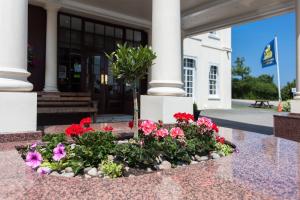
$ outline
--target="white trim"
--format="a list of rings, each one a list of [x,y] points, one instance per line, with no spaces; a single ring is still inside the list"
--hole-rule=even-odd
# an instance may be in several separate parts
[[[209,62],[208,79],[208,100],[220,100],[220,65],[216,63],[210,62]],[[209,84],[210,78],[210,71],[212,66],[213,66],[217,67],[216,82],[216,93],[215,95],[211,95],[210,92],[210,82]]]
[[[197,87],[195,87],[197,83],[196,79],[197,75],[196,77],[197,65],[198,61],[197,57],[193,56],[184,55],[183,60],[183,71],[187,70],[191,70],[192,72],[192,97],[194,102],[196,98],[195,95],[196,95],[195,88]],[[190,59],[194,60],[194,64],[195,63],[194,67],[185,67],[184,63],[184,59]],[[186,75],[185,77],[183,72],[183,76],[184,82],[183,80],[184,86],[187,80],[186,79]],[[185,88],[184,87],[185,92],[187,92]]]
[[[85,3],[76,2],[71,0],[62,0],[54,2],[58,4],[63,8],[61,9],[68,9],[79,12],[84,13],[89,15],[93,15],[99,17],[124,23],[145,28],[151,28],[151,21],[144,19],[142,19],[128,15],[119,13],[114,11],[101,8],[85,4]],[[41,5],[41,4],[45,4],[48,2],[45,0],[30,0],[31,5],[32,4],[36,4]]]

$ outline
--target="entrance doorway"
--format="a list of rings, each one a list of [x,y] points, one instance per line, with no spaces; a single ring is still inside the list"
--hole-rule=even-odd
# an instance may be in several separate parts
[[[124,86],[125,88],[124,82],[118,81],[114,78],[112,73],[107,59],[105,55],[101,53],[95,54],[89,54],[84,57],[86,74],[85,78],[85,82],[86,90],[90,92],[94,100],[98,101],[98,109],[99,113],[104,114],[115,114],[124,113]]]

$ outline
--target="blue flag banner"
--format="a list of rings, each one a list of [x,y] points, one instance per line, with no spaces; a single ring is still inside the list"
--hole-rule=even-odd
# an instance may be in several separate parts
[[[276,59],[275,45],[275,41],[273,40],[265,47],[261,60],[262,66],[263,68],[266,67],[273,65],[276,65],[277,64]]]

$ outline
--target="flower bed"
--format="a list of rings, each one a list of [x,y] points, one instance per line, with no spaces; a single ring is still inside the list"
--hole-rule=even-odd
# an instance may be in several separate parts
[[[117,141],[112,133],[113,127],[106,127],[101,131],[95,131],[90,127],[91,119],[87,118],[81,120],[80,124],[74,124],[68,127],[63,133],[52,135],[45,135],[40,143],[35,143],[19,150],[27,165],[41,174],[47,174],[66,177],[81,176],[85,178],[99,177],[106,178],[114,178],[124,176],[133,176],[160,170],[172,168],[205,161],[211,159],[216,159],[231,154],[234,150],[233,146],[227,143],[223,137],[218,136],[218,127],[209,119],[204,117],[199,118],[195,123],[193,115],[185,113],[176,113],[174,116],[177,122],[173,127],[167,129],[161,121],[157,123],[147,120],[139,122],[139,134],[138,138]],[[129,126],[132,127],[133,122],[129,122]],[[69,136],[73,140],[68,140]]]

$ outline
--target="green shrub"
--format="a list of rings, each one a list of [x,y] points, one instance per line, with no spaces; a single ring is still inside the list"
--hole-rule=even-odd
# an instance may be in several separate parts
[[[106,160],[104,161],[102,161],[101,166],[101,171],[106,175],[112,178],[116,178],[122,176],[123,166],[122,164],[118,164],[113,162],[114,161]]]
[[[282,111],[285,112],[290,112],[291,110],[291,108],[290,101],[286,101],[282,103]]]
[[[175,165],[179,162],[191,163],[191,159],[188,153],[186,146],[185,141],[181,141],[177,139],[174,139],[170,137],[167,137],[162,140],[162,141],[158,143],[158,145],[160,152],[164,159]]]
[[[232,153],[233,153],[234,149],[229,145],[228,144],[216,143],[216,148],[218,152],[222,153],[226,156]]]
[[[156,157],[160,154],[156,146],[155,146],[153,142],[151,145],[147,144],[146,146],[142,145],[137,142],[135,143],[130,143],[117,145],[115,150],[115,154],[117,158],[123,162],[128,164],[128,166],[133,167],[138,167],[145,168],[154,166],[156,161]]]
[[[79,145],[76,145],[73,151],[73,153],[77,156],[75,156],[71,159],[73,159],[79,162],[84,162],[84,166],[96,166],[104,160],[107,159],[107,155],[111,154],[114,150],[115,146],[115,138],[111,132],[90,132],[78,137],[76,143]]]

